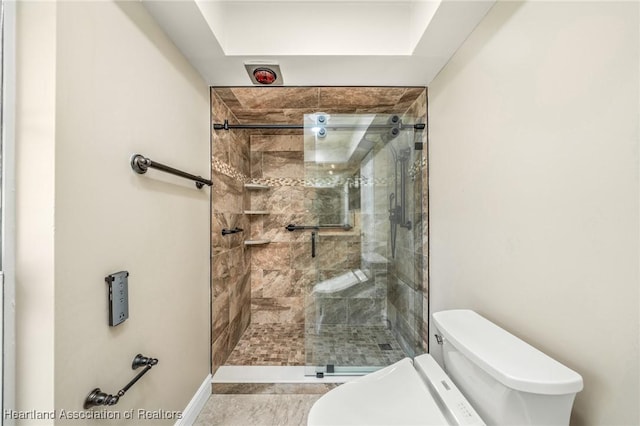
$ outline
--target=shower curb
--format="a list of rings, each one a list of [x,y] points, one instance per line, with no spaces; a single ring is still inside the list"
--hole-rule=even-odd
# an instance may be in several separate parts
[[[227,366],[225,365],[218,368],[210,383],[269,383],[273,384],[280,383],[294,383],[305,384],[328,383],[345,383],[359,376],[354,375],[346,376],[332,376],[326,375],[322,378],[318,378],[314,376],[305,376],[305,366]]]

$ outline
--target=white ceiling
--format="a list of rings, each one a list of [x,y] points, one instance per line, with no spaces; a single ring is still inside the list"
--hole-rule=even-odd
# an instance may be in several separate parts
[[[279,63],[285,86],[427,86],[492,6],[495,0],[415,0],[411,1],[331,0],[286,0],[282,1],[258,0],[141,0],[145,6],[185,56],[211,86],[252,86],[244,67],[245,62]]]

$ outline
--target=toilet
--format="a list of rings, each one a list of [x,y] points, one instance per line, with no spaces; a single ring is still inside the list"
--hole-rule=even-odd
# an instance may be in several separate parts
[[[309,426],[350,425],[568,425],[575,396],[583,387],[583,377],[474,312],[469,310],[451,310],[436,313],[432,316],[442,347],[444,369],[428,354],[418,356],[413,359],[407,358],[387,367],[342,385],[323,395],[313,406],[309,413],[308,422]]]

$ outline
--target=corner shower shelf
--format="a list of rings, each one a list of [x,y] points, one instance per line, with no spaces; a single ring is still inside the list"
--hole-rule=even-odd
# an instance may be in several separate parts
[[[272,241],[271,240],[263,239],[261,240],[245,240],[244,243],[247,246],[259,245],[268,244]]]
[[[270,186],[261,184],[247,183],[243,185],[245,186],[244,187],[249,190],[263,190],[270,189]]]
[[[265,210],[246,210],[245,209],[244,214],[251,215],[266,215],[270,214],[270,212]]]

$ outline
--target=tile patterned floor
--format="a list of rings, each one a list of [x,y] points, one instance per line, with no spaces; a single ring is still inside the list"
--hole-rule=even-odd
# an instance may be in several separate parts
[[[254,425],[276,425],[289,426],[306,425],[308,413],[314,402],[323,395],[317,394],[225,394],[211,396],[196,420],[193,426],[218,425],[241,425],[245,426]]]
[[[304,350],[304,326],[300,324],[261,324],[251,323],[226,361],[225,365],[279,366],[303,366],[305,361]]]
[[[385,327],[377,326],[324,325],[318,333],[314,330],[309,331],[306,351],[305,346],[304,326],[300,324],[257,324],[251,323],[227,360],[226,365],[244,365],[263,366],[267,365],[286,366],[305,365],[305,360],[311,365],[362,366],[384,366],[389,365],[405,357],[397,341]],[[379,345],[384,345],[388,347],[384,349]]]
[[[386,327],[380,326],[358,326],[336,325],[326,325],[318,332],[312,331],[308,333],[309,342],[307,346],[306,355],[307,362],[311,365],[322,365],[376,367],[386,366],[402,359],[406,356],[397,341]]]
[[[321,395],[337,387],[341,383],[214,383],[212,386],[212,394],[316,394]]]

